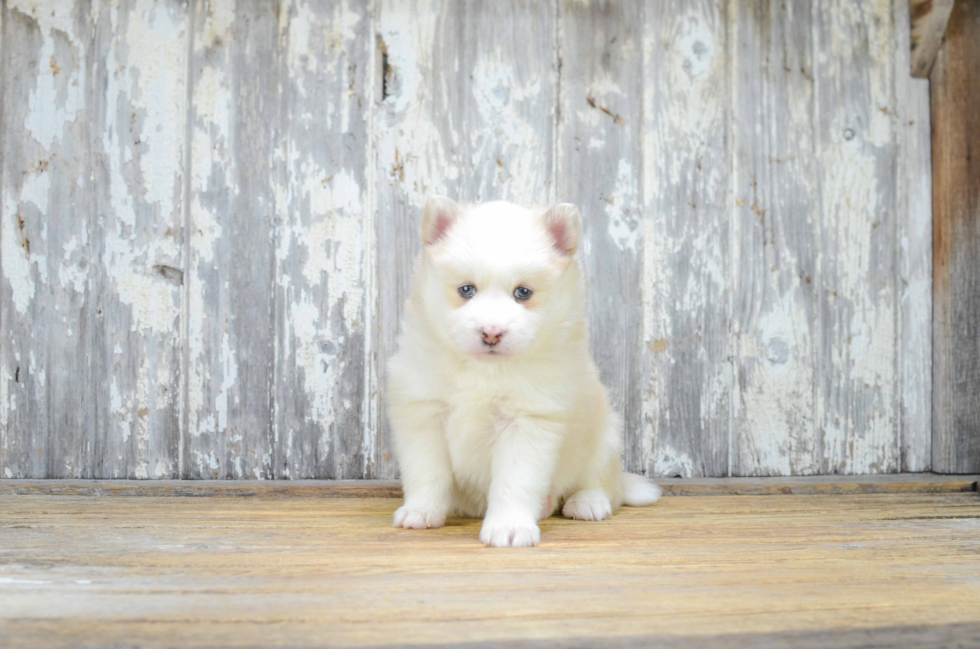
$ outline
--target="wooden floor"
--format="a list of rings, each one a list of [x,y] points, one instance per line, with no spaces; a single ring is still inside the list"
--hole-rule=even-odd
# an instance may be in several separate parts
[[[289,647],[455,644],[551,647],[731,646],[866,646],[886,644],[980,646],[980,495],[969,493],[670,497],[644,509],[625,509],[610,522],[585,523],[553,518],[543,522],[543,545],[527,550],[484,549],[477,541],[479,521],[454,520],[444,529],[406,532],[389,526],[397,498],[307,498],[107,497],[31,495],[0,495],[0,646],[8,648],[86,646]]]

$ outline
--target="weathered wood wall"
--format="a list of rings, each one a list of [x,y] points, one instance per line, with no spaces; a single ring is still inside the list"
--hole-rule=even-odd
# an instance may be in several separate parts
[[[582,261],[589,274],[594,353],[626,423],[626,466],[657,475],[710,476],[922,471],[931,468],[931,226],[928,85],[909,77],[909,15],[905,0],[688,0],[636,2],[389,0],[2,0],[0,242],[0,477],[265,478],[391,477],[395,472],[381,390],[413,261],[419,210],[428,194],[546,204],[561,198],[579,203],[588,221]]]
[[[962,0],[954,6],[943,45],[931,73],[933,139],[935,273],[934,278],[934,393],[932,463],[937,470],[950,473],[980,472],[980,122],[975,115],[980,99],[980,0]]]

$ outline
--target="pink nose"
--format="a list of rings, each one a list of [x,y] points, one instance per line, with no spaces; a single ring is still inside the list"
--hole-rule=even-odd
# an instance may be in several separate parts
[[[506,332],[501,327],[495,326],[487,326],[480,330],[482,338],[483,344],[487,345],[492,347],[499,343]]]

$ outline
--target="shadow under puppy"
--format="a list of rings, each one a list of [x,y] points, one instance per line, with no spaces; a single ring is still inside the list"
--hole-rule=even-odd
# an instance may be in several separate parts
[[[575,256],[583,226],[578,208],[561,203],[546,211],[533,211],[505,201],[466,206],[437,195],[426,202],[421,227],[423,251],[416,268],[398,340],[398,351],[389,364],[388,395],[395,450],[401,473],[406,502],[395,514],[394,526],[419,529],[442,526],[450,513],[483,518],[480,541],[495,547],[533,546],[541,541],[537,520],[551,516],[559,506],[566,517],[592,521],[608,518],[622,504],[638,506],[655,502],[661,489],[640,476],[624,473],[620,464],[622,420],[609,409],[607,394],[590,354],[583,282]]]

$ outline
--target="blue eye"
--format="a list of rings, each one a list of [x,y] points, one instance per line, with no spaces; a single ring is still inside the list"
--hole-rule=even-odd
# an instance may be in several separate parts
[[[476,293],[476,287],[472,285],[464,285],[460,287],[459,286],[458,291],[459,295],[465,299],[472,298]]]
[[[515,289],[514,296],[517,300],[521,300],[521,301],[529,299],[532,296],[533,292],[532,290],[526,287],[521,286]]]

